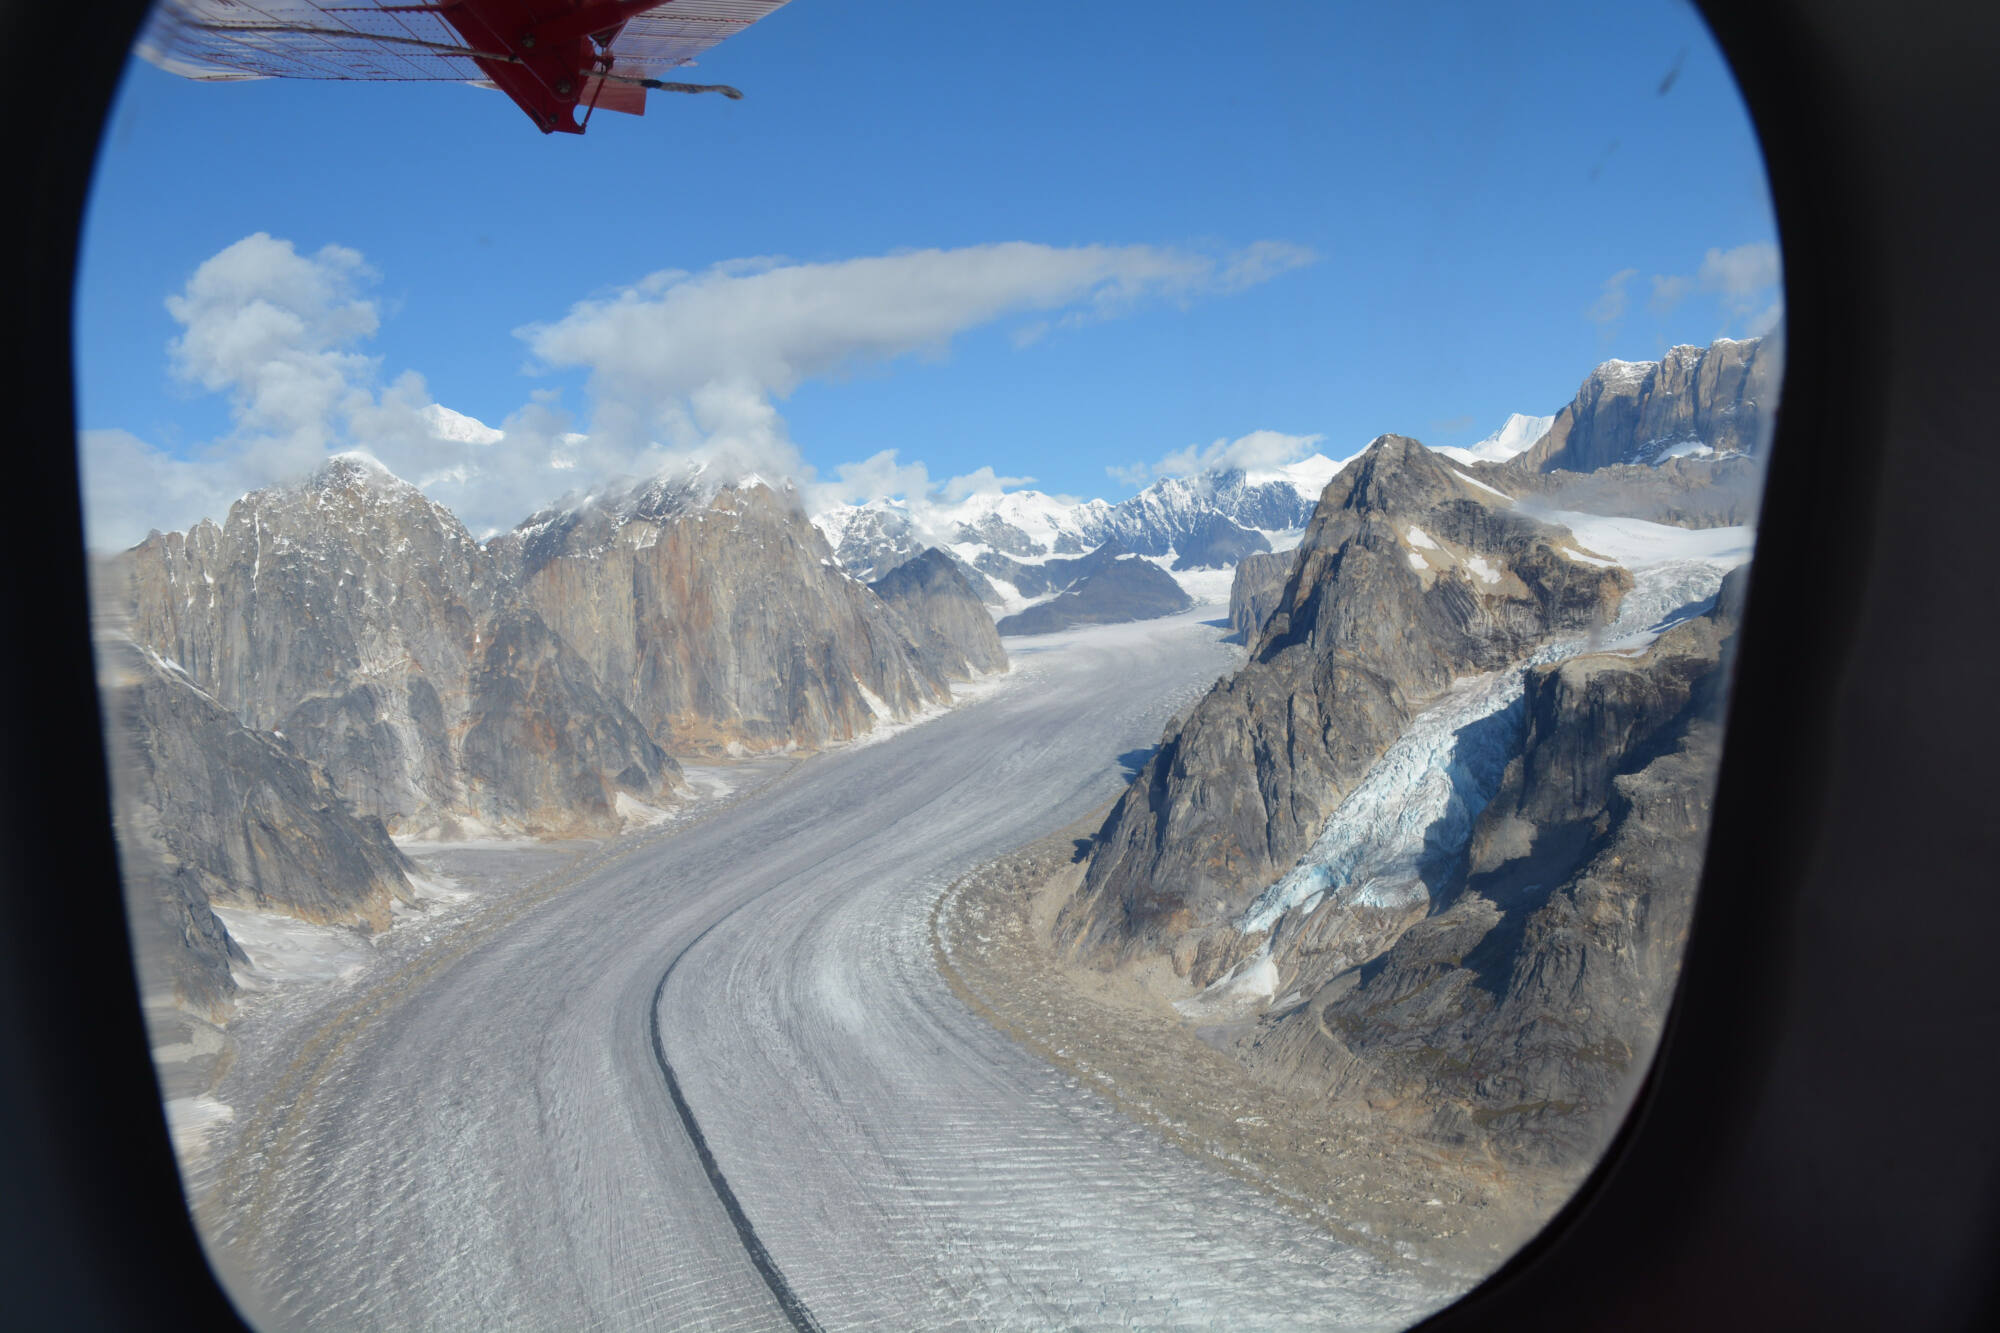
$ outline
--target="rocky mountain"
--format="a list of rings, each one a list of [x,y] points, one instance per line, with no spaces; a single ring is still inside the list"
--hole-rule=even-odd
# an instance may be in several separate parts
[[[1168,573],[1136,553],[1122,551],[1114,539],[1078,561],[1063,563],[1069,566],[1068,579],[1059,595],[998,621],[998,632],[1003,635],[1031,635],[1052,633],[1082,625],[1120,623],[1170,615],[1194,605],[1192,599]]]
[[[1270,549],[1262,533],[1301,529],[1309,519],[1320,493],[1340,464],[1318,455],[1280,471],[1252,473],[1234,467],[1163,479],[1102,512],[1102,517],[1085,524],[1085,538],[1092,546],[1115,538],[1125,550],[1148,556],[1176,556],[1176,569],[1227,568],[1248,551]]]
[[[648,802],[670,799],[679,782],[677,766],[629,712],[606,706],[606,690],[579,661],[549,645],[532,606],[522,604],[505,568],[449,512],[362,455],[337,457],[300,485],[254,492],[236,503],[221,526],[205,521],[184,534],[155,534],[116,560],[107,578],[134,640],[183,666],[191,680],[252,729],[283,735],[299,755],[322,768],[342,800],[400,834],[489,826],[544,834],[618,828],[617,793]],[[509,686],[499,680],[515,665],[527,674]],[[528,745],[498,744],[501,737],[534,740]]]
[[[1229,618],[1232,631],[1241,636],[1245,645],[1253,641],[1282,596],[1296,558],[1295,551],[1276,553],[1254,553],[1246,556],[1236,566],[1231,589]]]
[[[1641,654],[1588,653],[1526,672],[1521,738],[1497,789],[1472,828],[1465,867],[1437,910],[1408,927],[1376,958],[1329,973],[1306,948],[1282,943],[1270,954],[1284,1000],[1243,1052],[1252,1071],[1280,1085],[1395,1110],[1413,1127],[1443,1142],[1476,1145],[1515,1160],[1560,1165],[1588,1162],[1609,1134],[1658,1037],[1690,920],[1719,749],[1727,655],[1742,591],[1742,572],[1728,576],[1712,609],[1669,629]]]
[[[1753,521],[1761,494],[1764,445],[1770,435],[1783,354],[1778,339],[1720,340],[1706,348],[1679,345],[1654,362],[1605,361],[1590,373],[1570,404],[1553,417],[1510,416],[1504,428],[1469,449],[1441,448],[1436,451],[1463,464],[1481,481],[1513,497],[1533,500],[1548,508],[1625,516],[1687,527],[1733,526]]]
[[[1589,472],[1615,464],[1654,464],[1670,458],[1762,453],[1781,368],[1781,352],[1769,339],[1721,340],[1705,348],[1677,345],[1657,362],[1608,361],[1595,368],[1539,440],[1509,461],[1515,469],[1532,472]]]
[[[790,497],[765,484],[715,485],[691,470],[542,512],[490,544],[497,564],[530,605],[663,745],[679,754],[723,754],[821,746],[860,736],[879,718],[898,718],[949,700],[948,673],[920,647],[926,627],[911,625],[835,561],[825,539]]]
[[[1623,569],[1580,548],[1565,530],[1527,517],[1414,440],[1384,435],[1343,471],[1321,500],[1278,603],[1252,643],[1248,665],[1214,687],[1147,763],[1098,835],[1082,890],[1063,912],[1057,931],[1075,949],[1110,961],[1148,952],[1171,955],[1177,972],[1204,986],[1241,961],[1250,946],[1234,923],[1265,888],[1294,867],[1344,798],[1423,707],[1463,676],[1504,669],[1559,632],[1582,633],[1605,622],[1633,581]]]
[[[218,1018],[236,989],[230,965],[247,961],[212,910],[215,905],[277,911],[312,922],[357,924],[371,930],[387,927],[392,902],[411,900],[410,863],[392,843],[381,819],[352,814],[322,771],[282,738],[246,728],[174,663],[120,637],[100,641],[100,673],[118,847],[147,990],[167,992],[195,1011]]]
[[[692,468],[553,508],[483,545],[450,513],[364,456],[343,455],[300,484],[247,494],[222,522],[149,539],[93,568],[121,839],[146,957],[165,970],[155,987],[195,1013],[219,1017],[235,987],[229,964],[244,961],[212,907],[248,907],[317,922],[386,927],[391,900],[409,897],[408,865],[389,835],[454,837],[493,831],[550,836],[612,833],[680,793],[683,775],[671,756],[820,747],[949,700],[949,682],[1007,667],[994,623],[958,562],[937,551],[917,558],[872,589],[842,570],[791,494],[760,484],[724,484]]]
[[[1261,532],[1243,527],[1221,514],[1208,514],[1194,518],[1177,538],[1171,568],[1176,571],[1203,569],[1232,569],[1248,555],[1271,551],[1270,542]]]
[[[875,582],[901,564],[931,549],[943,550],[984,604],[1004,607],[1005,599],[982,574],[957,552],[928,544],[922,528],[902,509],[880,501],[871,504],[850,506],[816,516],[815,521],[831,545],[841,566],[860,578]]]
[[[1163,958],[1193,989],[1177,1006],[1195,1022],[1230,1023],[1248,1073],[1292,1091],[1386,1115],[1436,1142],[1569,1169],[1596,1151],[1643,1067],[1670,992],[1698,873],[1741,575],[1758,478],[1765,382],[1755,344],[1677,350],[1644,374],[1602,366],[1541,440],[1508,459],[1455,459],[1396,436],[1379,439],[1330,485],[1297,552],[1245,558],[1232,588],[1232,624],[1246,634],[1251,660],[1177,720],[1094,839],[1082,883],[1056,919],[1057,942],[1103,968]]]
[[[903,508],[885,500],[842,507],[813,516],[842,567],[863,579],[876,580],[903,562],[913,558],[931,545],[916,520]]]
[[[483,545],[448,511],[361,454],[337,457],[304,482],[245,495],[220,526],[206,521],[186,533],[158,534],[108,563],[98,580],[117,623],[254,730],[277,735],[324,772],[342,801],[399,835],[497,830],[546,835],[615,832],[641,806],[672,802],[683,783],[671,753],[710,754],[828,745],[948,698],[948,681],[1005,664],[995,639],[969,630],[956,597],[936,591],[893,607],[841,569],[791,494],[679,472],[549,510]]]
[[[652,802],[681,782],[681,769],[625,704],[605,689],[587,661],[530,609],[515,609],[489,622],[470,682],[466,727],[460,750],[464,770],[482,784],[471,807],[485,820],[534,833],[554,833],[576,828],[615,828],[622,822],[621,795]]]
[[[1007,659],[995,625],[960,563],[938,548],[928,548],[915,558],[898,564],[887,574],[867,585],[883,602],[900,613],[919,635],[919,644],[934,667],[951,679],[969,679],[973,674],[1006,670]]]

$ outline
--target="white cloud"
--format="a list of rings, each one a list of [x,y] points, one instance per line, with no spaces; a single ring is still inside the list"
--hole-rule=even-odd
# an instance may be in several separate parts
[[[1648,304],[1649,311],[1657,316],[1664,316],[1676,308],[1689,292],[1694,284],[1688,277],[1676,275],[1653,275],[1652,282],[1653,292]]]
[[[358,252],[331,244],[309,257],[299,255],[292,244],[259,232],[236,242],[200,265],[181,293],[168,298],[165,306],[184,331],[169,344],[170,366],[178,379],[229,395],[238,437],[259,439],[265,447],[253,452],[284,471],[288,462],[319,456],[333,437],[338,414],[373,370],[373,362],[352,347],[376,332],[380,321],[375,305],[358,294],[373,275]]]
[[[78,455],[84,492],[86,541],[91,550],[120,551],[144,539],[150,530],[184,530],[205,517],[220,517],[234,500],[257,483],[229,459],[194,460],[176,458],[121,429],[92,429],[79,432]]]
[[[1319,256],[1309,248],[1280,240],[1264,240],[1255,242],[1228,258],[1219,277],[1219,286],[1226,291],[1235,291],[1259,284],[1283,273],[1316,262]]]
[[[360,348],[379,328],[380,312],[362,291],[374,275],[359,252],[335,245],[302,256],[291,242],[256,232],[206,260],[165,306],[182,329],[168,347],[168,369],[181,381],[228,396],[232,429],[222,438],[178,456],[120,430],[91,430],[80,435],[89,543],[95,549],[119,549],[139,540],[152,528],[182,529],[204,517],[221,521],[233,501],[249,489],[298,479],[340,449],[360,447],[459,512],[474,530],[511,523],[562,488],[551,464],[559,432],[568,426],[551,405],[531,403],[501,434],[435,404],[421,375],[408,371],[381,387],[378,362]]]
[[[123,548],[152,530],[183,528],[203,517],[220,518],[243,491],[300,475],[342,444],[346,418],[373,405],[366,385],[376,372],[374,362],[356,348],[379,327],[379,311],[361,292],[374,276],[358,252],[335,245],[301,256],[292,244],[260,232],[244,238],[206,260],[165,305],[182,330],[168,346],[168,367],[176,379],[227,396],[231,405],[231,433],[184,458],[159,449],[123,430],[86,430],[79,437],[89,542],[97,549]]]
[[[91,543],[99,549],[127,545],[153,527],[183,527],[203,516],[219,519],[245,489],[298,478],[340,449],[360,447],[455,511],[477,533],[507,526],[559,495],[695,459],[813,486],[819,496],[861,499],[889,493],[948,498],[1025,482],[984,469],[937,485],[920,464],[899,464],[893,452],[841,467],[820,483],[795,446],[777,404],[808,378],[826,379],[912,355],[943,354],[957,335],[1011,316],[1034,316],[1041,331],[1123,316],[1143,305],[1239,291],[1315,260],[1308,249],[1268,240],[1225,255],[1154,246],[1055,247],[1017,242],[806,264],[765,256],[726,261],[700,273],[664,269],[606,295],[576,303],[561,319],[518,330],[540,366],[588,372],[588,422],[572,422],[554,392],[535,393],[496,430],[435,403],[422,376],[409,370],[383,385],[378,361],[361,350],[382,318],[364,290],[375,276],[359,252],[331,244],[309,255],[260,231],[208,259],[166,306],[183,331],[170,344],[169,367],[180,380],[229,397],[233,425],[228,436],[182,458],[121,431],[88,431],[83,438]]]
[[[1052,325],[1069,326],[1125,315],[1149,300],[1180,301],[1243,289],[1313,260],[1312,252],[1286,242],[1263,241],[1222,257],[1155,246],[1053,246],[1014,242],[805,264],[727,262],[699,274],[665,270],[606,296],[579,302],[560,320],[518,330],[541,363],[588,370],[593,435],[680,439],[681,447],[702,452],[719,448],[761,471],[783,473],[801,466],[772,403],[785,398],[807,379],[827,379],[914,354],[942,354],[957,335],[1013,315],[1040,315],[1013,335],[1018,346],[1044,337]]]
[[[1606,329],[1623,319],[1629,303],[1625,287],[1638,273],[1637,269],[1627,268],[1615,273],[1605,280],[1598,297],[1584,312],[1587,319]]]
[[[1760,298],[1781,281],[1781,261],[1777,246],[1766,241],[1736,246],[1728,251],[1712,248],[1707,251],[1698,273],[1699,282],[1703,289],[1717,292],[1740,313],[1747,313],[1761,303]]]
[[[1775,330],[1783,319],[1782,262],[1777,246],[1769,243],[1750,243],[1725,251],[1714,248],[1707,251],[1697,277],[1703,289],[1716,292],[1728,321],[1724,330],[1739,324],[1749,336],[1764,336]]]
[[[1715,335],[1764,336],[1777,327],[1783,318],[1782,259],[1777,246],[1769,242],[1749,242],[1726,250],[1716,247],[1708,249],[1693,274],[1653,274],[1647,308],[1651,315],[1662,318],[1672,313],[1697,291],[1714,296],[1721,321]],[[1628,311],[1626,285],[1638,272],[1627,268],[1607,279],[1596,302],[1584,313],[1608,334]]]
[[[1123,484],[1137,489],[1163,477],[1187,475],[1212,469],[1237,468],[1247,470],[1268,469],[1291,463],[1309,455],[1324,437],[1317,435],[1294,435],[1268,430],[1258,430],[1232,440],[1218,439],[1205,446],[1188,445],[1151,463],[1107,467],[1107,474]]]
[[[1749,336],[1756,337],[1768,336],[1778,330],[1784,319],[1784,303],[1781,297],[1765,308],[1762,312],[1748,320],[1746,330]]]
[[[901,463],[896,449],[888,449],[858,462],[844,462],[833,468],[831,476],[823,476],[807,488],[806,503],[810,512],[822,512],[837,505],[861,503],[881,499],[906,499],[927,497],[934,489],[926,467],[922,462]]]
[[[970,473],[951,477],[938,488],[938,494],[947,501],[958,502],[975,495],[990,495],[1030,485],[1036,480],[1028,476],[1004,476],[997,474],[992,466],[984,465]]]

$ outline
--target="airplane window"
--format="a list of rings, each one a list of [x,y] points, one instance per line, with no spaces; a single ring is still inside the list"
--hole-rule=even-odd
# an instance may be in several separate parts
[[[258,1327],[1401,1327],[1451,1302],[1531,1238],[1591,1170],[1643,1079],[1674,986],[1697,883],[1784,357],[1782,263],[1759,150],[1728,70],[1691,6],[1243,6],[1225,34],[1197,4],[959,7],[771,0],[460,0],[440,5],[162,0],[133,54],[100,154],[76,296],[80,451],[115,825],[153,1048],[189,1205],[229,1295]]]

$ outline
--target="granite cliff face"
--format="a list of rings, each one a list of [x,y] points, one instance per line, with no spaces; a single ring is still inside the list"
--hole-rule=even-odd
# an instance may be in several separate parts
[[[822,746],[859,736],[879,718],[898,718],[949,699],[947,673],[929,660],[906,622],[834,561],[826,540],[790,498],[763,484],[711,487],[689,472],[539,514],[489,545],[521,596],[663,746],[679,754],[729,754]]]
[[[1295,558],[1295,551],[1256,553],[1247,555],[1237,564],[1232,582],[1229,617],[1232,630],[1241,636],[1246,644],[1254,641],[1271,612],[1275,609],[1288,581]]]
[[[304,484],[251,493],[233,506],[223,526],[203,522],[185,534],[156,534],[118,559],[104,586],[120,595],[132,638],[182,666],[192,680],[252,729],[283,734],[301,756],[323,768],[342,798],[400,834],[482,825],[541,833],[613,830],[612,793],[621,789],[646,802],[670,798],[679,772],[631,716],[605,711],[600,683],[574,668],[507,691],[496,687],[495,632],[517,645],[533,632],[501,565],[443,508],[366,458],[345,455],[330,462]],[[498,732],[534,742],[523,747],[465,743]],[[582,794],[575,806],[550,805],[544,798],[557,790]],[[588,736],[582,752],[567,747]]]
[[[130,575],[131,636],[186,669],[190,678],[254,730],[282,732],[305,758],[324,767],[343,797],[397,829],[419,827],[449,815],[463,790],[451,738],[466,709],[464,688],[479,629],[497,592],[480,547],[450,514],[382,471],[354,457],[334,460],[301,485],[254,492],[236,503],[221,527],[205,521],[185,534],[155,535],[120,559]]]
[[[918,644],[932,667],[951,679],[964,680],[975,674],[1005,671],[1008,659],[992,619],[958,562],[938,548],[929,548],[867,585],[883,602],[898,612],[916,635]]]
[[[1673,457],[1762,453],[1776,399],[1781,353],[1769,339],[1721,340],[1706,348],[1678,345],[1657,362],[1608,361],[1595,368],[1543,437],[1507,464],[1526,472],[1588,472],[1615,464],[1654,464]]]
[[[1571,1167],[1591,1161],[1621,1114],[1656,1042],[1686,939],[1706,835],[1726,687],[1727,657],[1743,583],[1741,570],[1725,581],[1715,609],[1666,631],[1643,655],[1594,654],[1529,669],[1525,689],[1526,735],[1472,832],[1466,871],[1440,909],[1408,926],[1380,956],[1329,975],[1298,949],[1274,949],[1275,988],[1286,993],[1241,1053],[1257,1077],[1316,1096],[1366,1103],[1440,1142],[1493,1152],[1503,1159]]]
[[[1371,1122],[1383,1116],[1434,1144],[1498,1161],[1575,1170],[1598,1151],[1642,1074],[1671,992],[1699,875],[1747,539],[1592,517],[1667,502],[1684,530],[1747,519],[1762,460],[1718,447],[1664,458],[1646,434],[1694,422],[1752,430],[1754,353],[1725,346],[1707,372],[1698,354],[1668,357],[1685,390],[1680,408],[1658,403],[1620,423],[1600,414],[1593,438],[1621,461],[1581,456],[1587,471],[1533,470],[1491,460],[1458,466],[1400,437],[1383,437],[1332,482],[1296,554],[1250,557],[1237,570],[1231,621],[1247,635],[1251,661],[1178,719],[1095,838],[1081,885],[1056,918],[1057,943],[1102,967],[1159,958],[1195,988],[1176,1004],[1185,1018],[1224,1025],[1248,1075]],[[1574,507],[1574,531],[1531,516]]]
[[[622,702],[606,693],[588,663],[530,610],[519,609],[494,618],[482,636],[482,652],[471,678],[461,761],[473,784],[467,802],[481,819],[536,834],[560,834],[580,827],[614,829],[623,822],[618,800],[622,794],[643,802],[655,801],[681,783],[681,769]]]
[[[118,847],[147,990],[172,992],[182,1004],[216,1017],[236,990],[229,965],[246,961],[213,912],[214,905],[277,911],[309,921],[386,928],[392,902],[411,899],[408,860],[396,849],[380,819],[358,817],[345,806],[324,774],[281,739],[249,729],[169,662],[129,641],[108,639],[100,643],[100,675]]]
[[[1296,864],[1341,800],[1423,706],[1462,676],[1500,670],[1559,632],[1581,633],[1606,622],[1632,580],[1623,570],[1587,555],[1566,531],[1513,512],[1505,498],[1479,486],[1413,439],[1384,435],[1328,485],[1277,603],[1251,645],[1250,663],[1203,698],[1148,762],[1098,834],[1083,887],[1058,919],[1058,937],[1077,951],[1108,961],[1149,953],[1168,954],[1179,973],[1204,986],[1242,959],[1249,944],[1234,923],[1260,891]]]
[[[617,831],[639,804],[671,803],[683,782],[671,753],[717,754],[827,745],[948,698],[948,680],[1005,666],[988,616],[972,601],[984,629],[963,613],[971,591],[961,571],[892,607],[842,570],[791,499],[764,486],[717,486],[696,472],[676,473],[540,515],[483,546],[448,512],[362,456],[343,456],[301,484],[246,495],[221,526],[205,522],[184,534],[158,534],[107,564],[98,579],[117,622],[254,730],[279,736],[325,774],[342,800],[401,835],[499,830],[553,836]]]

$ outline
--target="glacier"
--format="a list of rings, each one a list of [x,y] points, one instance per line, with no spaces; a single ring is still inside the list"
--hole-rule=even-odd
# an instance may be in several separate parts
[[[1498,787],[1508,761],[1520,747],[1526,724],[1524,692],[1526,669],[1591,651],[1638,652],[1673,625],[1709,608],[1726,573],[1749,559],[1755,533],[1748,527],[1690,530],[1637,520],[1552,511],[1541,516],[1565,522],[1580,543],[1630,568],[1636,581],[1611,624],[1599,632],[1553,639],[1514,667],[1459,680],[1411,722],[1343,800],[1297,866],[1258,896],[1234,923],[1245,935],[1269,930],[1295,908],[1307,916],[1326,907],[1415,908],[1454,871],[1468,844],[1474,823]]]

